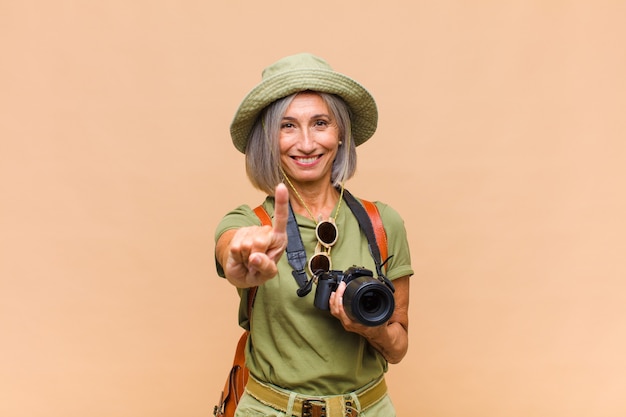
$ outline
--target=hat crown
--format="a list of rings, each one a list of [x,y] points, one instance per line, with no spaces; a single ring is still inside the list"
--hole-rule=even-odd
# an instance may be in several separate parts
[[[309,53],[302,53],[293,55],[283,58],[271,65],[265,68],[262,73],[262,78],[263,80],[288,71],[309,69],[310,70],[319,70],[332,71],[332,69],[326,61]]]

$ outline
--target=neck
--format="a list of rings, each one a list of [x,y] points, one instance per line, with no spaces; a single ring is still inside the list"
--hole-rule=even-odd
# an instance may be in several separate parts
[[[288,184],[291,188],[290,199],[294,212],[317,221],[320,215],[324,220],[336,216],[335,209],[340,197],[340,193],[329,183],[323,186],[312,187],[304,187],[300,185],[293,184],[288,182]]]

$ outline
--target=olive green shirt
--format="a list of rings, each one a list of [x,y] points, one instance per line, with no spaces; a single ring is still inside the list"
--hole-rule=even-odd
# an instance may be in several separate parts
[[[351,392],[382,376],[387,371],[387,363],[383,356],[360,335],[346,331],[338,319],[313,305],[316,287],[307,296],[300,298],[296,293],[298,286],[292,275],[292,268],[284,255],[278,262],[278,275],[258,288],[252,315],[252,331],[246,349],[246,363],[251,374],[258,379],[292,391],[310,395],[333,395]],[[375,264],[369,251],[367,239],[361,231],[357,220],[344,201],[335,220],[339,231],[337,243],[331,249],[332,269],[343,271],[354,265],[365,267],[375,272]],[[413,274],[404,222],[397,212],[387,205],[376,201],[387,235],[389,256],[393,255],[386,265],[386,276],[391,280]],[[231,229],[262,224],[249,206],[242,205],[225,216],[218,226],[215,237],[217,241],[223,232]],[[295,214],[308,259],[314,253],[317,240],[315,236],[315,223],[311,219]],[[248,325],[246,299],[247,291],[239,290],[242,299],[239,310],[239,322],[245,329]],[[262,205],[273,218],[274,199],[269,196]],[[222,267],[216,262],[219,276],[225,276]]]

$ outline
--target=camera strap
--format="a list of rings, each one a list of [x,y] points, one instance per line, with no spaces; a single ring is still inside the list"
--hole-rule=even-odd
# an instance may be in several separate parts
[[[386,236],[379,213],[375,205],[369,201],[361,200],[362,204],[347,190],[344,190],[344,200],[356,218],[361,229],[367,238],[370,251],[376,266],[376,271],[379,277],[385,277],[381,269],[387,260],[382,258],[381,251],[384,251],[385,259],[387,256],[387,243]]]
[[[289,202],[289,216],[287,224],[287,232],[288,242],[286,250],[287,258],[288,261],[293,270],[292,274],[299,286],[298,295],[301,297],[309,293],[312,287],[309,282],[305,269],[307,260],[303,243],[291,204]]]

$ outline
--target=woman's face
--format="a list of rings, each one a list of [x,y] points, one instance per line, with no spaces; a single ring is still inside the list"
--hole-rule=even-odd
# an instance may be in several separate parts
[[[321,182],[329,184],[331,175],[332,165],[338,151],[339,129],[326,104],[320,96],[314,93],[307,92],[296,95],[287,109],[281,123],[279,138],[279,144],[282,167],[291,180],[298,183],[308,183]]]

